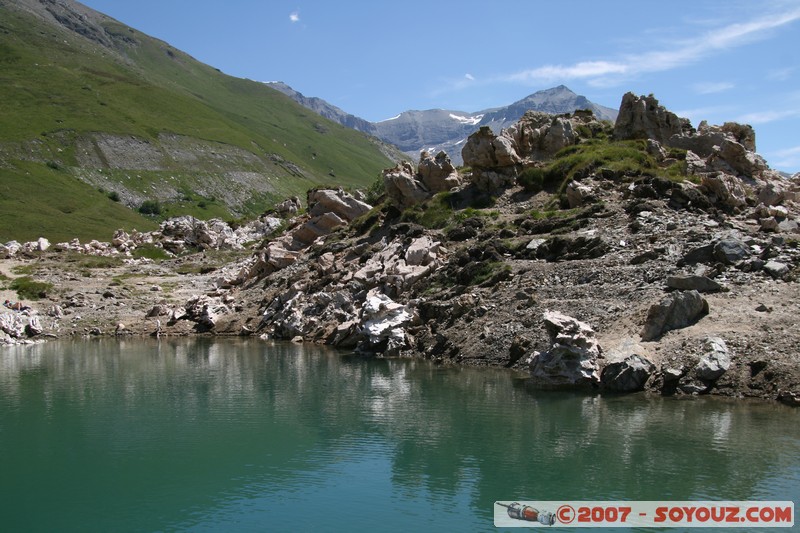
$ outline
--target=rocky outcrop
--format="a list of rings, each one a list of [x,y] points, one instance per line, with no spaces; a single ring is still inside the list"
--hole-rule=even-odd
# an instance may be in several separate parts
[[[533,381],[538,384],[548,386],[574,386],[595,385],[600,382],[598,359],[600,355],[600,348],[596,339],[594,330],[588,325],[573,318],[555,311],[546,311],[543,316],[545,327],[550,337],[551,345],[546,351],[535,351],[527,360]]]
[[[600,131],[603,127],[591,112],[580,112],[555,116],[539,112],[529,111],[515,124],[496,135],[489,127],[483,127],[469,137],[462,150],[462,156],[464,163],[472,168],[472,182],[481,190],[491,192],[513,185],[522,168],[535,162],[552,159],[559,150],[577,143],[581,137],[580,131],[589,132]]]
[[[636,139],[651,139],[665,145],[673,136],[682,134],[692,130],[688,120],[679,117],[659,104],[658,100],[653,95],[645,96],[637,96],[629,91],[623,97],[614,129],[614,138],[619,140]]]
[[[407,162],[403,162],[392,168],[383,171],[383,177],[386,193],[389,200],[395,207],[402,210],[422,202],[429,198],[432,194],[417,176],[412,165]]]

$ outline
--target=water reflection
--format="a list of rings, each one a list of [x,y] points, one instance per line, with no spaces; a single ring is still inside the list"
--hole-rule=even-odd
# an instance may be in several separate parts
[[[0,496],[11,511],[6,524],[32,529],[82,529],[89,519],[93,529],[135,530],[168,529],[251,529],[259,524],[319,526],[303,512],[310,501],[331,520],[357,517],[385,531],[385,523],[363,512],[392,517],[399,530],[424,523],[469,529],[491,525],[493,501],[508,499],[731,499],[786,499],[799,491],[800,426],[797,411],[779,405],[700,399],[680,400],[638,396],[602,396],[533,391],[507,371],[443,369],[415,360],[365,360],[312,346],[270,345],[254,340],[163,339],[159,341],[92,341],[9,348],[0,355]],[[35,513],[44,501],[50,513]]]

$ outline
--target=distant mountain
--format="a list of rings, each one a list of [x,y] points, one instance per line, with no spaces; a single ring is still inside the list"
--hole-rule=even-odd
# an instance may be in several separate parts
[[[305,107],[312,110],[326,118],[347,127],[373,135],[375,131],[374,126],[368,121],[355,116],[344,111],[320,98],[314,97],[307,97],[302,94],[283,82],[278,81],[276,82],[265,82],[268,86],[288,96]]]
[[[475,112],[436,109],[420,111],[406,111],[391,119],[372,123],[349,114],[319,98],[307,98],[281,81],[268,84],[289,96],[299,103],[341,124],[375,136],[398,147],[415,159],[421,150],[427,150],[431,152],[446,151],[455,164],[461,164],[461,148],[467,137],[482,126],[489,126],[497,133],[518,121],[526,111],[532,110],[555,114],[568,113],[580,109],[591,109],[599,119],[615,121],[617,114],[616,110],[593,103],[583,96],[578,95],[563,85],[537,92],[507,106]]]
[[[144,201],[159,201],[164,215],[189,214],[203,218],[215,216],[227,218],[258,214],[287,196],[304,194],[309,188],[322,184],[362,187],[371,184],[392,161],[385,154],[389,152],[385,143],[312,113],[285,96],[257,82],[229,76],[160,41],[72,0],[0,0],[0,177],[4,189],[0,195],[0,240],[37,238],[40,234],[51,239],[98,238],[108,240],[116,227],[145,229],[155,224],[135,211]]]

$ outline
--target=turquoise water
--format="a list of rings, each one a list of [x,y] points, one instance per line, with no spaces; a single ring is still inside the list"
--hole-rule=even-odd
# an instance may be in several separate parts
[[[269,344],[254,340],[163,339],[159,341],[82,341],[0,349],[0,531],[493,531],[493,502],[500,500],[797,500],[800,493],[800,410],[775,404],[702,398],[679,399],[642,396],[606,396],[534,391],[518,376],[501,370],[445,369],[415,360],[367,360],[317,347]]]

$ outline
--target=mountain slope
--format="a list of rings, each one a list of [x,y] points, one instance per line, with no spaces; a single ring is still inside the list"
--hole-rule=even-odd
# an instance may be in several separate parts
[[[315,115],[289,98],[257,82],[230,77],[159,41],[71,0],[4,0],[0,5],[0,155],[4,198],[12,203],[25,200],[14,192],[26,177],[14,162],[27,161],[41,169],[46,165],[95,188],[116,192],[125,204],[134,208],[148,198],[162,201],[166,214],[188,212],[200,216],[257,214],[284,196],[303,193],[309,188],[321,183],[360,187],[373,182],[381,169],[391,164],[380,141]],[[14,237],[12,228],[0,225],[0,239]],[[95,228],[106,238],[114,219]]]

